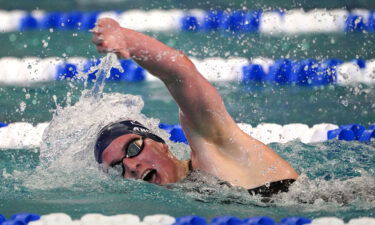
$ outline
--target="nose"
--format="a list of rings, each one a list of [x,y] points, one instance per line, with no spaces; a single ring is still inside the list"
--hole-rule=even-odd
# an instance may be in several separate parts
[[[140,175],[141,175],[139,170],[141,167],[141,165],[139,161],[131,158],[124,158],[122,163],[125,169],[125,173],[124,174],[125,178],[129,178],[138,179]]]

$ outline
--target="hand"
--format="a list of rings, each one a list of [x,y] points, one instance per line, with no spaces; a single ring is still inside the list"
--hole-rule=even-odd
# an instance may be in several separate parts
[[[126,32],[115,20],[108,18],[103,18],[98,20],[95,28],[91,30],[93,34],[92,42],[96,45],[98,52],[103,53],[114,52],[120,58],[130,58],[130,54],[128,50],[128,46],[126,42]]]

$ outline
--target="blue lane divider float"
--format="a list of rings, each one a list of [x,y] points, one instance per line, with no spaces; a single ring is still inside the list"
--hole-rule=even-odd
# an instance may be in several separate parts
[[[274,220],[272,218],[264,216],[257,216],[259,217],[254,217],[245,219],[243,220],[244,224],[251,225],[274,225],[276,224]]]
[[[2,224],[5,220],[6,222],[6,218],[2,215],[0,213],[0,224]]]
[[[269,67],[269,71],[267,74],[261,65],[253,64],[246,65],[242,68],[243,76],[242,82],[246,83],[255,82],[268,82],[278,84],[293,84],[305,86],[317,86],[328,85],[337,83],[337,69],[339,65],[343,63],[341,60],[335,59],[329,59],[321,62],[311,59],[293,61],[289,59],[279,59]],[[362,66],[366,63],[362,60],[354,61]]]
[[[309,224],[313,221],[312,220],[307,218],[301,217],[287,217],[289,218],[285,218],[281,219],[279,225],[300,225]]]
[[[3,127],[9,126],[8,125],[8,124],[0,122],[0,128]]]
[[[210,225],[240,225],[244,224],[242,219],[236,218],[238,217],[228,216],[223,216],[219,217],[216,217],[212,219]]]
[[[176,218],[176,222],[172,225],[206,225],[206,219],[202,217],[192,215],[194,216],[188,216]]]
[[[371,25],[364,21],[367,19],[362,16],[353,14],[351,14],[347,17],[346,21],[346,25],[345,29],[347,32],[371,30],[374,29],[368,25]],[[367,18],[370,19],[370,18],[371,17]]]
[[[32,12],[13,12],[5,13],[1,16],[8,17],[1,21],[9,21],[10,24],[4,24],[0,25],[0,31],[11,31],[18,30],[22,31],[33,30],[44,30],[48,29],[61,30],[82,30],[86,31],[93,28],[98,18],[110,15],[119,21],[128,24],[132,21],[142,21],[149,24],[145,26],[141,26],[143,29],[162,30],[200,31],[208,31],[217,30],[235,32],[264,32],[268,33],[279,32],[309,32],[329,32],[335,31],[358,32],[375,32],[375,11],[366,11],[366,13],[360,13],[355,10],[351,12],[343,10],[341,14],[336,15],[338,10],[331,10],[319,9],[308,12],[301,11],[299,16],[287,11],[238,10],[234,9],[225,11],[215,10],[206,11],[200,10],[200,13],[195,13],[196,10],[185,11],[181,10],[175,10],[174,16],[170,17],[171,11],[161,11],[160,18],[152,17],[151,21],[144,20],[153,12],[140,11],[136,18],[131,11],[119,12],[101,12],[97,11],[89,12],[78,11],[62,12],[57,11],[51,12],[40,12],[36,13]],[[277,25],[268,20],[269,13],[276,13],[278,22]],[[152,21],[156,19],[169,20],[163,25],[154,25]],[[300,20],[306,21],[316,25],[308,27],[301,25]],[[321,12],[322,17],[318,14],[314,15],[317,11]],[[127,15],[131,14],[128,21]]]
[[[89,30],[95,27],[95,24],[99,15],[99,12],[87,12],[73,11],[71,12],[49,12],[43,15],[41,19],[38,19],[29,13],[22,17],[19,23],[19,29],[22,31],[33,30],[38,29],[42,30],[46,29],[69,30]]]
[[[183,143],[188,144],[187,138],[186,137],[181,126],[177,124],[178,125],[173,125],[162,123],[160,123],[158,127],[166,131],[171,135],[170,138],[171,141]]]
[[[230,13],[222,11],[209,11],[204,14],[202,21],[198,18],[192,14],[188,14],[184,15],[181,19],[181,31],[201,31],[220,30],[238,32],[258,32],[260,24],[261,11],[235,11]]]
[[[115,81],[122,81],[133,82],[144,81],[146,78],[146,73],[144,69],[136,64],[133,60],[119,60],[122,69],[112,68],[110,72],[110,76],[106,80]],[[72,63],[65,62],[58,65],[56,69],[56,74],[55,76],[56,80],[76,79],[79,72],[78,66]],[[94,61],[90,60],[84,64],[82,72],[87,73],[89,72],[91,67],[99,64],[100,63],[99,59]],[[92,80],[96,79],[96,74],[97,70],[96,70],[88,74],[88,80]],[[77,79],[83,79],[81,77]]]
[[[311,224],[312,220],[302,217],[289,217],[281,219],[280,223],[276,223],[272,218],[264,216],[253,217],[249,218],[241,219],[236,217],[230,216],[214,217],[211,222],[207,222],[206,219],[199,216],[187,216],[185,217],[176,218],[176,222],[172,225],[298,225]]]
[[[40,219],[40,215],[29,213],[18,213],[20,214],[16,214],[12,215],[10,219],[8,220],[2,215],[0,215],[0,225],[26,225],[30,222],[32,221],[36,221]]]
[[[328,131],[327,136],[328,140],[335,139],[333,138],[338,138],[338,140],[342,140],[351,141],[357,140],[361,142],[370,142],[371,138],[375,138],[375,125],[372,125],[367,128],[369,129],[366,129],[363,125],[355,124],[352,124],[348,125],[343,125],[338,127],[340,128],[337,129]]]

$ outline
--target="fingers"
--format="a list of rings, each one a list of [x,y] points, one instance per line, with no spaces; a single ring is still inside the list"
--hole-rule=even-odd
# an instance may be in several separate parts
[[[93,33],[92,41],[96,46],[98,52],[100,53],[104,53],[113,52],[121,56],[121,58],[126,57],[130,57],[128,52],[126,50],[125,53],[120,53],[121,49],[123,49],[123,47],[119,46],[118,43],[119,39],[121,41],[122,39],[118,33],[119,33],[118,27],[119,28],[120,28],[119,24],[114,20],[109,18],[103,18],[98,20],[95,27],[91,30],[89,31]]]
[[[89,31],[95,34],[97,34],[105,32],[109,30],[113,30],[119,27],[120,27],[119,23],[114,20],[110,18],[100,18],[96,23],[94,28]]]

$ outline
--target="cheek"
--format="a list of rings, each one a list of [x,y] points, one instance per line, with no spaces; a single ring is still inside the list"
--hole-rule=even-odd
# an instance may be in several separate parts
[[[148,161],[152,167],[164,173],[170,173],[174,171],[174,163],[172,159],[172,158],[167,155],[162,155],[154,154],[152,157],[150,154],[150,159],[149,157]]]

